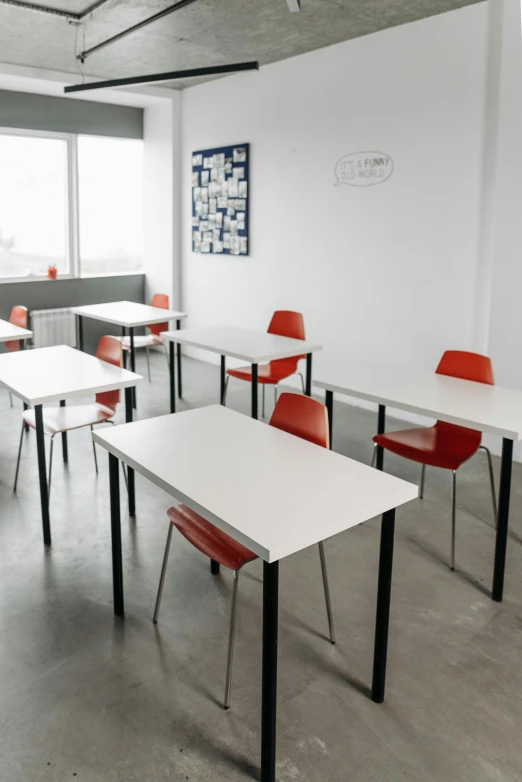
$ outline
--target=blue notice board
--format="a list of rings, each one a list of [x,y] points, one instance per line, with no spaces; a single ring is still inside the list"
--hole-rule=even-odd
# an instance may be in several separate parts
[[[250,193],[249,170],[249,144],[240,144],[195,152],[192,155],[192,246],[193,252],[202,253],[241,255],[249,255],[249,209]]]

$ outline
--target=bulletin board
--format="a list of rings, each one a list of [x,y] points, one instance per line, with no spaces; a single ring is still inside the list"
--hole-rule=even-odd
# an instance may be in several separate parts
[[[194,152],[192,156],[192,248],[195,253],[242,255],[248,255],[250,250],[249,223],[250,189],[249,164],[249,144],[240,144]]]

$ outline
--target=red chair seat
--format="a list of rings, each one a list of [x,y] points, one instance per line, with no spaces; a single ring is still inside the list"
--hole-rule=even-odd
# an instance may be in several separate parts
[[[454,470],[458,469],[461,465],[475,454],[481,443],[481,432],[442,422],[438,422],[432,427],[406,430],[374,436],[373,440],[376,444],[400,456],[425,465]]]
[[[235,571],[241,568],[244,564],[257,558],[257,556],[247,548],[223,532],[186,506],[180,505],[168,509],[168,516],[171,522],[188,541],[209,558],[230,569]]]
[[[277,385],[282,380],[295,373],[295,361],[291,364],[289,368],[281,366],[275,361],[268,364],[264,364],[258,365],[258,382],[260,383]],[[251,366],[247,366],[236,369],[231,369],[227,370],[227,374],[241,380],[251,382],[252,378],[252,373]]]
[[[66,432],[75,429],[103,423],[111,419],[114,415],[114,411],[97,403],[69,407],[47,408],[43,408],[43,423],[45,435],[53,436],[61,432]],[[36,419],[34,409],[30,409],[23,413],[23,419],[26,424],[35,430],[36,427]]]
[[[158,335],[150,333],[146,335],[138,335],[134,337],[134,345],[135,349],[144,348],[152,346],[164,344],[163,340]],[[130,351],[130,337],[115,336],[114,338],[121,342],[123,350]]]

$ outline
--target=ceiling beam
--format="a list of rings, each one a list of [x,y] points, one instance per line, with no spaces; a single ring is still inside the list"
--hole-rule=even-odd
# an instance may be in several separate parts
[[[197,1],[198,0],[179,0],[170,6],[113,36],[80,53],[76,58],[83,63],[88,56],[102,48],[121,39],[122,38],[160,19]]]
[[[204,67],[180,71],[176,71],[170,72],[117,79],[66,86],[64,92],[69,93],[107,88],[117,87],[176,80],[204,76],[209,76],[244,71],[259,70],[259,62],[246,62],[233,64]]]
[[[8,5],[25,10],[42,13],[59,17],[71,22],[80,22],[102,6],[109,2],[109,0],[98,0],[90,5],[85,10],[78,12],[68,11],[64,9],[59,9],[23,0],[0,0],[1,4]]]

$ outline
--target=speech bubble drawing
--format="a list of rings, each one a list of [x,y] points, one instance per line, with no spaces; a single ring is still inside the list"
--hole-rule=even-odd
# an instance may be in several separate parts
[[[344,156],[338,161],[335,168],[336,186],[343,184],[358,187],[366,187],[383,183],[390,178],[394,170],[394,163],[390,155],[380,152],[356,152]]]

